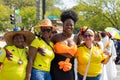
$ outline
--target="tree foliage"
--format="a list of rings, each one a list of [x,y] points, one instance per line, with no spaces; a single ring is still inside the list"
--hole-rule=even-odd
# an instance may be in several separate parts
[[[11,16],[8,14],[12,12],[9,7],[3,6],[5,5],[0,4],[0,16],[1,14],[0,19],[0,31],[5,31],[7,27],[8,28],[12,26],[10,25],[11,26],[7,25],[11,22],[10,21],[9,17]]]
[[[35,6],[36,5],[36,1],[34,0],[4,0],[4,5],[11,7],[9,8],[15,7],[16,9],[20,9],[27,6]]]
[[[36,20],[36,7],[25,7],[21,9],[22,23],[23,26],[22,27],[26,28],[24,29],[29,29],[35,25],[36,25],[37,21]]]
[[[80,16],[79,15],[79,20],[78,22],[79,26],[83,26],[86,25],[91,27],[97,30],[104,30],[105,27],[110,27],[108,26],[113,27],[120,29],[118,28],[120,28],[120,24],[119,21],[120,23],[120,18],[119,16],[120,10],[119,6],[120,4],[119,0],[89,0],[83,1],[85,0],[80,0],[79,5],[78,5],[72,8],[75,9],[77,11]]]
[[[96,30],[104,30],[104,28],[109,27],[114,27],[118,29],[120,29],[120,4],[119,0],[74,0],[77,1],[79,4],[71,8],[72,9],[74,9],[78,14],[79,19],[76,25],[76,29],[78,29],[83,26],[88,26],[94,28]],[[15,26],[13,25],[11,25],[10,22],[10,17],[9,15],[13,13],[13,8],[18,9],[20,9],[20,15],[16,15],[18,16],[22,16],[22,23],[16,25],[18,26],[26,28],[24,29],[29,29],[34,26],[40,23],[40,20],[35,19],[37,18],[36,13],[37,13],[36,8],[36,0],[0,0],[0,30],[6,30],[6,28],[11,28]],[[63,8],[62,10],[58,7],[54,6],[57,4],[60,6],[63,6],[63,2],[62,4],[61,0],[46,0],[46,12],[45,17],[48,17],[50,15],[54,15],[59,17],[62,11],[66,9],[67,8]],[[42,6],[41,9],[42,11]]]

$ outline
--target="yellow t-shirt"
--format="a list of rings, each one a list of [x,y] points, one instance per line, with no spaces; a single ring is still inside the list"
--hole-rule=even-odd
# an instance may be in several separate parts
[[[0,80],[24,80],[25,79],[26,71],[27,61],[28,63],[27,59],[26,50],[28,49],[21,49],[17,48],[14,46],[7,46],[4,50],[4,48],[0,50],[0,62],[3,63],[2,66],[2,68],[0,72]],[[19,63],[18,65],[18,62],[21,58],[22,62],[24,63],[20,65]]]
[[[98,46],[93,46],[92,51],[92,55],[89,67],[87,75],[89,77],[94,77],[101,73],[102,69],[102,62],[101,64],[102,60],[104,60],[106,57],[102,51]],[[86,68],[88,62],[90,58],[90,49],[88,49],[85,45],[81,45],[83,46],[78,47],[77,54],[75,56],[77,59],[78,63],[77,67],[78,65],[78,73],[81,73],[79,74],[84,75]]]
[[[50,71],[50,69],[51,61],[52,61],[54,57],[54,53],[52,48],[50,48],[53,47],[53,43],[51,41],[50,43],[51,47],[43,40],[41,39],[36,38],[36,40],[35,38],[31,44],[31,46],[32,46],[38,49],[38,51],[35,58],[33,65],[34,68],[45,71]]]

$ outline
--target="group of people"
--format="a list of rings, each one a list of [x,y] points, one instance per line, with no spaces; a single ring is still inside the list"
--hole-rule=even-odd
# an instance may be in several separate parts
[[[53,35],[54,26],[53,26],[51,20],[47,19],[42,20],[41,24],[34,28],[41,32],[39,32],[39,36],[35,36],[32,32],[28,31],[20,30],[16,30],[8,32],[4,35],[5,40],[7,44],[5,47],[0,50],[0,80],[75,80],[75,59],[77,59],[77,79],[80,80],[105,80],[100,78],[104,77],[103,76],[103,66],[109,63],[109,62],[114,60],[113,58],[111,61],[113,54],[111,49],[107,49],[112,45],[110,41],[111,40],[108,40],[109,44],[103,43],[107,45],[107,47],[100,45],[99,42],[103,40],[102,37],[102,33],[98,34],[92,29],[91,29],[87,27],[82,27],[79,31],[77,35],[73,33],[78,17],[77,13],[73,10],[64,10],[60,16],[60,18],[63,24],[63,32],[61,33],[56,33]],[[96,39],[96,35],[101,39]],[[112,79],[107,79],[110,80],[114,80]]]

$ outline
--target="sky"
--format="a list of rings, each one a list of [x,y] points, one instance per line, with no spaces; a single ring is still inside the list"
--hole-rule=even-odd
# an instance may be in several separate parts
[[[63,5],[54,5],[62,9],[66,8],[67,9],[71,8],[76,5],[77,5],[77,4],[76,0],[60,0],[60,3]]]

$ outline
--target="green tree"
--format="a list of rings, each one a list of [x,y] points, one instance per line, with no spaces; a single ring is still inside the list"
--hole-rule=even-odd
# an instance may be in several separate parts
[[[103,0],[103,4],[104,8],[105,9],[107,10],[103,13],[106,13],[104,15],[105,19],[106,17],[108,21],[111,22],[113,28],[114,27],[115,27],[119,29],[120,27],[120,16],[119,18],[120,14],[120,1],[118,0]]]
[[[11,7],[9,8],[15,7],[15,9],[20,9],[27,6],[35,6],[36,5],[36,1],[34,0],[4,0],[4,5]]]
[[[119,7],[115,7],[118,6],[119,6],[119,4],[118,0],[113,1],[115,0],[89,0],[83,1],[85,0],[80,0],[79,5],[78,5],[72,8],[77,11],[79,15],[79,19],[78,23],[79,21],[78,25],[80,25],[77,27],[81,26],[85,26],[83,25],[90,26],[95,29],[98,30],[104,30],[105,27],[112,26],[118,28],[120,24],[119,21],[120,21],[119,17],[118,13],[119,15]]]
[[[78,5],[73,7],[72,9],[73,9],[78,13],[79,17],[79,19],[76,25],[76,29],[77,29],[83,26],[89,26],[95,29],[96,30],[104,30],[104,28],[110,26],[120,29],[120,5],[120,1],[118,0],[74,0],[77,1],[79,3]],[[12,28],[15,26],[10,24],[9,15],[13,13],[13,6],[16,9],[20,9],[20,16],[22,16],[22,23],[16,25],[19,26],[26,28],[24,29],[29,29],[40,22],[39,20],[36,20],[36,0],[0,0],[0,30],[6,30],[6,28]],[[64,10],[67,8],[65,8],[62,10],[59,8],[55,6],[57,4],[61,6],[65,5],[59,0],[46,0],[46,12],[45,17],[48,17],[50,15],[55,15],[59,17],[62,11]]]
[[[22,23],[23,26],[22,27],[26,29],[30,29],[38,23],[39,21],[36,20],[36,7],[25,7],[21,9]]]
[[[0,4],[0,16],[1,14],[0,19],[0,31],[6,31],[6,28],[11,28],[13,26],[11,25],[10,24],[10,13],[12,13],[12,11],[9,7],[3,6],[5,5]]]

